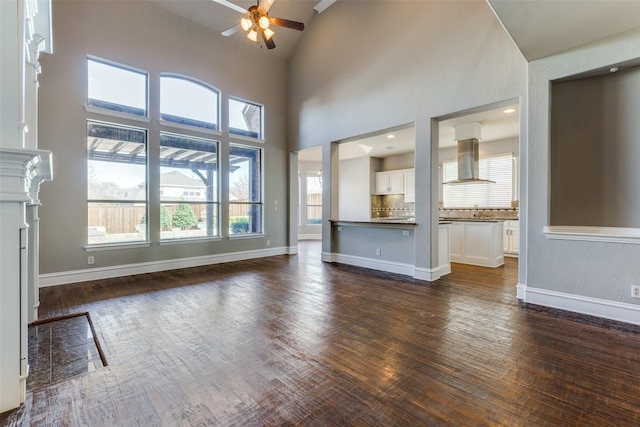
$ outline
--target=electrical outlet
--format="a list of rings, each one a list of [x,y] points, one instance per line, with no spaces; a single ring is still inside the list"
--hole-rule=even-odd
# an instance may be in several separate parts
[[[410,234],[408,230],[404,230],[406,231],[403,231],[403,235],[405,236],[409,236]]]
[[[377,256],[381,256],[381,249],[377,248],[379,249],[376,249],[376,254]]]
[[[87,261],[89,265],[93,265],[95,263],[95,259],[94,256],[88,256],[88,257]]]
[[[270,240],[267,240],[266,243],[267,246],[270,246]]]
[[[631,294],[632,298],[640,298],[640,285],[632,285],[631,288]]]
[[[337,231],[342,231],[342,226],[338,226],[337,229]]]

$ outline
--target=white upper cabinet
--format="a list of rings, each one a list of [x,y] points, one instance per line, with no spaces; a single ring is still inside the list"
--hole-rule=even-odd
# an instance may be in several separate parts
[[[407,202],[415,202],[415,169],[410,169],[412,170],[407,170],[404,174],[404,192],[405,196],[404,201]]]
[[[401,169],[403,170],[384,171],[375,173],[375,195],[401,194],[405,194],[405,202],[411,202],[415,201],[415,169]],[[406,199],[408,195],[410,199]]]
[[[400,194],[404,193],[404,175],[403,171],[384,171],[384,172],[375,172],[375,190],[377,195],[392,194]]]

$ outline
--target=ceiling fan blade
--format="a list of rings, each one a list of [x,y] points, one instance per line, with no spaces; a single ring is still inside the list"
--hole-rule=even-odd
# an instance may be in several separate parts
[[[268,49],[274,49],[276,46],[274,40],[273,42],[273,38],[267,39],[264,30],[261,29],[261,34],[267,48]]]
[[[270,17],[270,21],[272,25],[289,28],[294,30],[303,31],[305,27],[303,23],[275,17]]]
[[[333,4],[337,0],[321,0],[314,6],[314,10],[315,10],[319,13],[323,12],[326,9]]]
[[[267,14],[269,10],[273,4],[275,0],[259,0],[258,10],[263,14]]]
[[[243,14],[247,13],[247,10],[229,1],[225,0],[211,0],[214,2],[232,9],[238,12]]]
[[[240,24],[238,24],[222,32],[221,34],[226,37],[230,36],[234,34],[240,30]]]

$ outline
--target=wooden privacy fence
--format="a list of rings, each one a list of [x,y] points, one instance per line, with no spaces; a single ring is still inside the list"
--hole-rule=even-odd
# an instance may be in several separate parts
[[[101,226],[106,228],[106,234],[132,233],[137,231],[136,226],[141,225],[146,214],[146,207],[142,205],[92,205],[88,207],[88,224],[90,227],[95,226]],[[246,216],[247,212],[247,205],[230,204],[229,209],[229,213],[230,217],[241,216]],[[206,204],[189,204],[199,222],[205,220],[206,216]],[[172,217],[178,205],[179,204],[162,204]]]

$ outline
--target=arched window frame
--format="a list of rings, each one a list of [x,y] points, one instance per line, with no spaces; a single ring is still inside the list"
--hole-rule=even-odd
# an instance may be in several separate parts
[[[159,108],[160,114],[159,123],[163,126],[189,130],[193,130],[220,135],[221,111],[221,91],[217,88],[203,81],[192,77],[174,73],[160,73],[160,97]],[[198,86],[207,91],[214,94],[216,98],[215,105],[215,123],[210,123],[205,121],[183,116],[171,115],[163,111],[162,99],[163,95],[162,83],[164,79],[171,79],[180,80]],[[177,118],[172,121],[171,117]]]

